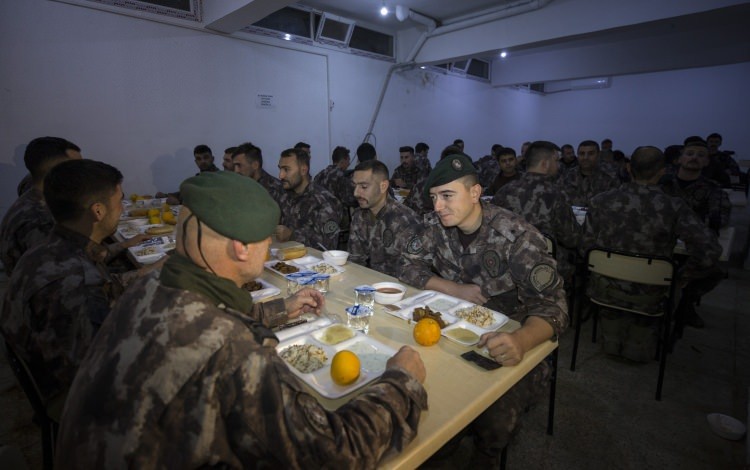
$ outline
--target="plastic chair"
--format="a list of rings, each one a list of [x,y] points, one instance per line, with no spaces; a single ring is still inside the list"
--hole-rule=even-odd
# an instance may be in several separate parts
[[[552,364],[550,382],[550,392],[547,434],[549,435],[553,435],[554,416],[555,410],[556,389],[558,354],[559,348],[557,348],[547,357],[550,357]],[[555,258],[556,254],[556,242],[553,237],[550,236],[543,232],[541,233],[546,242],[547,248],[547,252],[551,257]]]
[[[610,278],[644,285],[659,286],[668,288],[668,295],[663,304],[663,311],[655,316],[653,312],[641,311],[612,304],[605,300],[594,297],[589,298],[593,304],[615,310],[625,311],[651,317],[657,316],[661,319],[660,324],[661,337],[657,349],[657,355],[660,361],[655,398],[660,402],[666,363],[666,357],[671,344],[672,318],[675,305],[675,266],[672,260],[666,257],[655,256],[611,250],[600,248],[595,248],[587,251],[587,270],[589,274],[593,273]],[[582,322],[579,320],[576,325],[576,331],[570,369],[574,371]]]
[[[29,400],[35,415],[34,422],[41,427],[41,443],[43,454],[43,469],[53,469],[55,445],[59,424],[58,420],[66,397],[60,397],[45,405],[38,387],[26,363],[18,355],[3,336],[7,356],[9,364],[20,386]]]

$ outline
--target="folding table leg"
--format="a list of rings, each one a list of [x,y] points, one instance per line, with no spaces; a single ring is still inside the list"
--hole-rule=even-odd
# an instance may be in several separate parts
[[[554,415],[555,410],[556,388],[558,357],[559,346],[551,353],[552,363],[552,368],[550,386],[550,396],[548,416],[548,422],[547,435],[553,435]]]

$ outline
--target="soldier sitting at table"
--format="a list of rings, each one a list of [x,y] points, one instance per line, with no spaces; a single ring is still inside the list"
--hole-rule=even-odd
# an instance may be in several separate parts
[[[695,299],[695,292],[704,294],[714,287],[723,276],[718,264],[721,249],[717,239],[683,200],[666,195],[658,186],[658,181],[665,171],[665,159],[663,153],[655,147],[639,147],[631,157],[630,171],[634,181],[622,185],[617,189],[600,194],[592,199],[585,222],[581,254],[594,247],[672,258],[673,250],[678,238],[684,242],[689,256],[679,269],[679,284],[683,289],[684,297]],[[633,361],[646,362],[654,358],[658,336],[656,318],[600,308],[601,327],[599,331],[605,353],[622,356]],[[634,284],[593,275],[589,278],[588,293],[609,300],[612,304],[655,314],[663,312],[661,305],[667,294],[663,288]],[[679,313],[687,322],[694,322],[695,310],[690,311],[688,301]]]
[[[515,150],[511,148],[502,147],[496,151],[497,159],[500,171],[485,190],[485,195],[490,196],[494,196],[502,187],[510,182],[517,180],[521,177]],[[528,168],[528,160],[526,164]]]
[[[67,160],[51,169],[45,180],[44,195],[56,224],[44,242],[29,250],[21,257],[10,278],[0,322],[6,340],[27,363],[46,404],[57,404],[61,412],[64,396],[96,330],[110,310],[112,302],[121,294],[123,284],[134,277],[133,272],[120,275],[110,274],[104,262],[110,253],[101,241],[115,232],[122,209],[122,174],[112,166],[91,160]]]
[[[587,140],[580,143],[578,147],[578,165],[565,172],[562,176],[561,181],[565,190],[569,195],[573,205],[585,207],[594,196],[600,193],[618,187],[620,182],[614,177],[601,169],[602,165],[599,161],[599,144],[591,140]]]
[[[422,409],[426,409],[425,368],[418,353],[406,346],[389,359],[382,377],[335,411],[328,411],[303,389],[303,385],[276,352],[277,338],[269,327],[298,316],[303,311],[320,311],[325,301],[320,292],[305,288],[292,297],[254,305],[251,296],[241,286],[259,277],[279,215],[279,207],[257,182],[233,173],[223,172],[186,179],[180,187],[185,201],[177,223],[177,251],[164,266],[159,276],[147,276],[128,289],[99,331],[71,389],[60,428],[55,468],[373,468],[388,450],[399,451],[415,437]]]
[[[294,149],[287,149],[282,152],[279,161],[279,177],[284,190],[279,204],[281,208],[281,221],[275,233],[279,242],[293,240],[308,246],[319,248],[323,245],[327,249],[336,249],[338,245],[338,239],[342,214],[342,206],[336,197],[326,189],[312,182],[309,172],[310,164],[310,156],[304,150]]]
[[[684,199],[688,204],[710,228],[718,232],[719,229],[728,225],[731,213],[731,204],[725,191],[716,183],[701,174],[702,170],[708,163],[708,147],[705,141],[698,137],[690,137],[685,140],[678,162],[679,167],[676,173],[665,175],[659,182],[665,193]]]
[[[506,314],[522,323],[521,328],[512,333],[491,332],[483,335],[477,347],[487,347],[493,359],[505,366],[514,366],[522,361],[526,352],[545,341],[557,338],[568,324],[567,307],[562,282],[557,273],[555,260],[548,255],[545,241],[536,228],[511,212],[480,200],[482,190],[474,167],[470,159],[463,155],[451,155],[441,160],[432,171],[425,186],[433,202],[435,211],[424,216],[424,231],[409,240],[405,254],[408,262],[400,279],[418,288],[436,290]],[[502,449],[507,445],[524,409],[539,399],[549,382],[551,366],[544,360],[475,420],[470,427],[474,434],[477,460],[490,460],[496,466]]]
[[[357,164],[352,177],[355,186],[354,195],[360,206],[353,214],[349,238],[348,250],[350,254],[349,260],[394,277],[400,277],[403,264],[403,256],[407,242],[418,230],[420,224],[417,214],[405,205],[399,203],[388,194],[389,182],[388,170],[385,164],[375,159]]]
[[[281,182],[263,169],[263,161],[262,150],[258,147],[248,142],[240,145],[236,147],[232,155],[232,161],[235,172],[253,179],[263,186],[277,203],[282,199],[283,189]]]
[[[567,195],[560,189],[556,175],[559,169],[557,145],[546,141],[535,141],[526,151],[527,172],[518,179],[503,186],[493,197],[492,203],[520,215],[542,232],[553,238],[557,245],[558,270],[566,281],[570,283],[575,267],[575,256],[581,237],[581,227],[577,222]]]

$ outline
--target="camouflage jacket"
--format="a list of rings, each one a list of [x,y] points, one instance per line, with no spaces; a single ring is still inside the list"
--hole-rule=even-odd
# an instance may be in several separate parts
[[[715,156],[719,161],[723,170],[728,173],[734,176],[739,176],[742,172],[737,162],[731,155],[725,152],[720,152]],[[714,159],[714,155],[709,157]]]
[[[590,176],[583,176],[578,166],[565,171],[561,178],[562,187],[568,194],[573,205],[587,207],[591,199],[598,194],[619,187],[619,181],[613,177],[597,168]]]
[[[357,199],[354,196],[354,185],[350,176],[347,176],[346,172],[335,165],[330,165],[321,171],[314,177],[314,183],[325,188],[329,191],[346,207],[358,207]]]
[[[731,204],[727,194],[715,183],[702,176],[692,182],[683,182],[675,174],[664,176],[659,182],[664,192],[669,195],[682,198],[699,216],[703,222],[716,229],[727,226],[731,215]]]
[[[429,158],[421,156],[422,155],[415,154],[414,159],[415,164],[419,169],[421,177],[426,178],[429,174],[432,169],[432,166]]]
[[[354,212],[350,229],[348,250],[350,254],[349,260],[359,264],[394,277],[400,277],[403,264],[403,255],[408,240],[419,231],[420,222],[416,213],[409,208],[388,197],[384,207],[375,215],[368,209],[359,209]]]
[[[519,321],[528,316],[539,316],[548,321],[558,336],[567,324],[567,307],[563,285],[557,273],[555,260],[546,254],[546,243],[538,230],[516,215],[504,209],[482,202],[483,220],[476,238],[465,250],[461,244],[457,227],[444,228],[435,212],[424,215],[424,230],[409,241],[405,255],[407,263],[401,278],[405,282],[422,289],[430,278],[436,275],[451,281],[480,286],[484,296],[491,299],[485,306],[502,312]]]
[[[403,204],[412,209],[416,214],[421,216],[433,210],[433,205],[429,197],[425,196],[423,192],[424,185],[427,179],[428,175],[420,176],[420,177],[411,189],[409,195],[404,199]]]
[[[421,412],[426,406],[426,392],[420,383],[400,369],[388,369],[378,381],[336,411],[326,411],[304,387],[276,352],[277,339],[270,330],[241,312],[213,305],[205,296],[186,290],[164,286],[155,276],[148,276],[132,286],[119,302],[98,333],[72,387],[60,427],[55,468],[265,468],[374,468],[383,454],[390,449],[400,450],[415,437]]]
[[[319,243],[331,249],[335,249],[338,245],[338,238],[343,211],[340,203],[334,195],[324,188],[310,182],[301,195],[293,191],[285,190],[279,204],[281,209],[281,224],[293,230],[291,239],[307,246],[319,248]]]
[[[526,173],[520,178],[505,185],[493,196],[492,203],[509,210],[523,217],[540,231],[554,238],[558,245],[571,249],[578,249],[581,237],[581,228],[577,222],[567,195],[558,184],[555,178],[533,173]]]
[[[515,181],[522,177],[522,171],[518,171],[512,176],[506,176],[503,172],[498,173],[494,180],[486,189],[484,194],[487,196],[493,196],[504,186],[510,182]]]
[[[33,183],[32,178],[30,173],[27,173],[24,177],[19,183],[17,187],[17,196],[20,196],[27,191],[33,188]]]
[[[399,165],[394,171],[391,177],[391,185],[394,187],[398,187],[395,183],[396,179],[402,179],[404,182],[404,188],[412,188],[417,182],[421,178],[422,172],[419,167],[415,163],[410,167],[406,169],[403,165]]]
[[[683,200],[667,195],[657,186],[624,183],[620,188],[603,193],[593,198],[589,206],[584,227],[582,254],[594,246],[635,253],[655,255],[671,258],[678,237],[684,242],[689,256],[679,272],[680,279],[690,281],[701,277],[717,264],[722,251],[717,239]],[[663,288],[606,279],[595,276],[588,285],[590,294],[605,296],[613,302],[628,308],[639,307],[655,313],[660,311],[659,301],[667,294]]]
[[[284,191],[282,184],[277,178],[269,174],[265,170],[261,169],[261,175],[257,182],[263,186],[278,204],[281,199],[282,195]]]
[[[54,225],[54,220],[45,203],[42,192],[35,188],[31,188],[20,196],[10,207],[4,217],[0,226],[0,257],[4,265],[6,273],[9,277],[20,258],[26,251],[44,241],[50,233]]]
[[[107,249],[84,236],[60,226],[55,226],[45,243],[26,252],[15,268],[8,287],[2,313],[2,329],[7,340],[27,363],[40,389],[43,398],[47,401],[68,389],[96,330],[110,311],[110,304],[123,292],[119,280],[108,273],[104,261],[108,254]]]
[[[497,158],[493,155],[487,155],[474,162],[474,165],[477,170],[480,184],[483,188],[487,188],[491,186],[501,171]]]

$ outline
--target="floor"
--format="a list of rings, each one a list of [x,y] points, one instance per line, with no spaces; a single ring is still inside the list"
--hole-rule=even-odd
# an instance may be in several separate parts
[[[703,299],[698,311],[706,322],[705,329],[688,328],[668,359],[662,401],[654,401],[658,363],[635,364],[613,359],[600,352],[597,344],[591,343],[591,321],[585,323],[575,373],[569,370],[574,331],[570,330],[561,338],[554,436],[546,435],[547,405],[543,404],[530,411],[523,421],[523,426],[509,448],[507,469],[733,469],[750,468],[747,440],[729,441],[715,435],[708,426],[706,415],[715,412],[727,414],[747,423],[750,374],[750,271],[741,269],[745,260],[750,210],[735,208],[732,223],[737,229],[728,278]],[[42,468],[39,431],[31,421],[31,410],[2,356],[0,366],[0,468],[23,468],[23,462],[13,465],[2,459],[20,450],[28,469]],[[464,443],[446,468],[466,468],[472,449]],[[4,292],[5,285],[0,280],[0,291]]]

